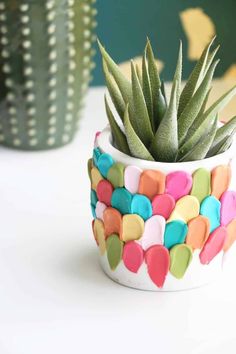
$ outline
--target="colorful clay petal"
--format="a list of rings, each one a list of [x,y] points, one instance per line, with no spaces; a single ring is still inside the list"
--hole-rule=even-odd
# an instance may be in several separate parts
[[[103,221],[104,220],[103,216],[105,209],[106,211],[107,206],[103,203],[99,201],[98,201],[96,205],[95,211],[96,215],[97,218]]]
[[[165,190],[165,176],[162,172],[155,170],[144,170],[140,177],[139,189],[139,193],[142,194],[146,195],[151,201],[155,195],[159,194],[163,194]]]
[[[235,241],[236,239],[236,219],[235,219],[229,223],[227,227],[227,236],[226,240],[224,244],[223,250],[226,252],[229,250]]]
[[[120,235],[121,233],[122,221],[122,217],[119,211],[113,208],[109,207],[104,211],[103,216],[104,223],[105,229],[105,233],[106,237],[107,237],[114,233]]]
[[[125,168],[124,177],[124,183],[125,187],[130,193],[134,194],[138,193],[140,177],[142,173],[142,171],[139,167],[135,166],[128,166]]]
[[[150,247],[154,245],[163,245],[164,241],[164,235],[166,223],[165,224],[165,219],[161,216],[156,215],[154,216],[153,216],[145,222],[144,231],[144,232],[141,238],[138,242],[141,244],[143,249],[146,250]]]
[[[199,201],[200,204],[205,198],[211,194],[211,172],[204,168],[199,168],[201,169],[196,170],[193,175],[193,184],[191,192],[191,195],[195,196]]]
[[[146,220],[152,216],[152,205],[150,201],[146,196],[138,194],[137,194],[133,196],[131,204],[131,213],[133,214],[137,214],[143,218],[145,220]]]
[[[105,234],[104,225],[102,221],[97,219],[94,222],[93,228],[94,230],[94,235],[98,245],[99,245],[100,254],[102,255],[105,253],[106,249]]]
[[[213,196],[209,196],[205,198],[201,205],[200,210],[200,214],[208,218],[210,222],[210,233],[220,226],[220,216],[221,204],[218,199],[217,199]]]
[[[107,176],[107,178],[115,188],[122,187],[124,186],[124,172],[125,166],[121,163],[116,163],[112,165],[112,166],[109,170]]]
[[[187,223],[192,219],[198,216],[199,214],[200,209],[200,205],[198,200],[196,197],[188,195],[183,197],[177,201],[175,208],[168,221],[176,220],[181,219],[185,221]]]
[[[145,259],[147,266],[148,273],[150,277],[153,282],[157,287],[162,288],[165,282],[166,277],[168,273],[170,264],[169,252],[168,251],[164,246],[160,245],[156,245],[151,247],[146,251],[145,255]]]
[[[98,140],[97,142],[99,135],[102,133],[99,131],[97,132],[96,132],[94,140],[94,147],[96,148],[98,145]]]
[[[93,160],[94,159],[90,158],[87,163],[87,167],[88,175],[90,179],[91,182],[91,172],[93,165]]]
[[[186,223],[182,221],[178,220],[167,223],[166,226],[164,236],[164,243],[165,247],[169,249],[175,245],[178,244],[184,243],[188,232],[188,227]]]
[[[90,204],[92,215],[94,219],[98,216],[96,216],[96,211],[94,205]]]
[[[113,187],[111,183],[109,181],[105,180],[102,180],[98,183],[97,188],[97,196],[99,201],[109,206],[111,205],[111,200],[113,191]]]
[[[191,190],[192,186],[192,176],[188,173],[184,171],[177,171],[171,173],[167,175],[166,180],[166,193],[171,195],[173,196],[176,201],[186,195],[188,195]]]
[[[109,236],[107,240],[106,239],[106,244],[107,256],[108,260],[111,270],[115,270],[119,264],[122,258],[123,250],[123,243],[119,238],[117,235],[113,234],[114,235]]]
[[[226,226],[235,218],[236,218],[236,192],[232,191],[226,191],[222,196],[220,200],[221,202],[221,225]]]
[[[124,215],[122,221],[122,234],[121,239],[126,242],[140,239],[144,231],[144,223],[143,219],[139,216],[134,214],[129,214],[131,215]]]
[[[124,188],[118,188],[116,189],[115,189],[112,195],[111,202],[112,206],[121,212],[121,214],[130,214],[131,212],[131,207],[132,197],[131,193]]]
[[[139,244],[134,241],[129,241],[131,242],[126,243],[124,247],[123,254],[123,260],[125,267],[129,270],[134,273],[137,273],[139,269],[143,262],[144,258],[144,253],[142,248]]]
[[[179,279],[183,278],[192,260],[192,251],[191,247],[185,244],[181,244],[183,245],[177,245],[173,247],[170,251],[170,263],[171,263],[170,267],[170,271],[173,276],[178,279]]]
[[[188,233],[186,239],[186,244],[190,245],[193,249],[193,250],[198,249],[202,249],[203,246],[209,236],[210,232],[210,224],[209,219],[201,215],[200,215],[188,222]]]
[[[210,193],[218,199],[220,199],[222,195],[229,187],[231,179],[231,167],[228,165],[222,165],[218,166],[212,171],[211,178],[212,193]]]
[[[94,150],[93,148],[93,160],[94,166],[98,167],[96,166],[98,166],[98,162],[99,158],[101,155],[102,154],[99,148],[95,148]]]
[[[90,193],[90,204],[95,207],[96,207],[97,202],[98,200],[96,192],[93,190],[91,190]]]
[[[99,171],[96,167],[93,167],[91,170],[91,188],[96,191],[97,186],[100,181],[104,179],[103,178]]]
[[[219,227],[211,233],[206,242],[199,256],[201,264],[209,264],[212,260],[223,248],[225,241],[227,237],[227,229],[224,227]]]
[[[171,195],[167,194],[163,194],[161,195],[157,195],[153,198],[152,203],[153,215],[158,215],[162,216],[167,220],[170,216],[175,207],[175,200]]]
[[[104,153],[100,155],[97,164],[97,166],[102,176],[106,178],[109,170],[114,163],[113,158],[108,154]]]

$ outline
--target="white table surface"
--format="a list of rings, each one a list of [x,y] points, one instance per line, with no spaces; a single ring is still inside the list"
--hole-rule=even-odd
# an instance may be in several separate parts
[[[28,354],[145,353],[176,354],[180,353],[207,354],[236,354],[236,269],[229,269],[221,281],[199,289],[185,292],[167,293],[157,293],[138,291],[120,286],[108,279],[101,271],[98,263],[97,252],[91,230],[91,218],[89,202],[89,184],[87,176],[87,160],[90,156],[95,132],[106,124],[103,101],[104,88],[90,89],[79,133],[73,143],[61,149],[49,152],[29,153],[0,148],[0,350],[0,354]]]

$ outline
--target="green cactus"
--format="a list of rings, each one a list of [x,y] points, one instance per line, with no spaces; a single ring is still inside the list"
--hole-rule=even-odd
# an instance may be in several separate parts
[[[0,94],[0,143],[7,146],[28,150],[35,150],[55,148],[63,145],[72,140],[78,125],[79,114],[87,88],[91,79],[91,70],[94,64],[92,59],[95,51],[91,45],[95,38],[93,30],[96,25],[95,19],[96,11],[94,7],[95,0],[0,0],[0,47],[1,51],[0,68],[1,89]]]

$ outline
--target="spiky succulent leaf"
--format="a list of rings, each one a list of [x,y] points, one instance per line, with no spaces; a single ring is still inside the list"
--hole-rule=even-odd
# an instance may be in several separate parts
[[[224,142],[215,154],[216,155],[220,154],[228,150],[231,146],[233,142],[233,136],[229,136]],[[235,131],[234,132],[235,134]]]
[[[155,125],[153,119],[153,104],[152,97],[151,84],[148,71],[148,68],[146,56],[146,52],[145,52],[142,59],[142,82],[143,92],[150,119],[153,131],[155,131]]]
[[[203,115],[204,111],[205,112],[209,98],[212,88],[210,88],[207,93],[205,98],[201,106],[199,113],[199,115]]]
[[[182,43],[180,40],[179,51],[177,63],[176,69],[173,82],[174,81],[177,85],[176,100],[176,106],[178,109],[180,97],[181,92],[181,88],[182,70]]]
[[[178,90],[178,82],[174,81],[173,83],[170,101],[169,105],[156,133],[150,148],[150,151],[157,161],[175,161],[176,156],[178,149],[178,142],[177,119],[177,106],[176,106]]]
[[[127,106],[125,111],[124,120],[124,124],[126,136],[129,148],[132,155],[133,156],[138,158],[147,160],[154,161],[154,159],[150,152],[148,150],[135,132],[131,124],[129,116],[128,105]]]
[[[212,126],[212,127],[207,134],[203,136],[195,146],[184,156],[180,159],[178,161],[182,162],[187,161],[191,161],[200,160],[205,158],[210,147],[214,139],[216,133],[218,120],[217,117],[216,117]]]
[[[106,96],[105,97],[105,106],[107,115],[111,129],[113,136],[113,138],[119,150],[126,154],[130,154],[130,151],[125,134],[123,132],[117,123],[111,110],[108,103]]]
[[[186,106],[194,93],[202,81],[205,73],[208,59],[209,51],[212,45],[215,38],[213,38],[213,39],[204,50],[200,58],[192,72],[181,94],[180,99],[178,111],[178,116],[180,116]],[[212,57],[213,61],[214,57]]]
[[[132,86],[133,101],[135,117],[137,125],[138,133],[139,138],[141,139],[145,146],[149,146],[153,138],[153,134],[146,104],[141,85],[140,84],[133,62],[131,60]]]
[[[216,67],[219,61],[217,61],[211,65],[201,84],[197,90],[191,98],[180,116],[178,120],[178,136],[180,144],[181,144],[187,135],[189,129],[193,123],[195,119],[201,110],[202,101],[205,105],[205,98],[207,97],[214,73]]]
[[[142,81],[143,81],[141,72],[139,67],[136,63],[135,67],[139,82],[142,88],[143,83],[142,85]]]
[[[227,137],[231,135],[235,131],[236,127],[236,117],[234,117],[217,130],[215,138],[211,147],[211,149],[213,148],[220,143]]]
[[[103,59],[103,69],[107,87],[111,98],[114,105],[122,121],[123,121],[124,114],[125,110],[125,104],[123,99],[117,86],[111,76],[108,70],[106,62]]]
[[[151,45],[149,40],[147,40],[147,44],[145,50],[145,54],[147,58],[148,66],[148,70],[150,79],[152,96],[153,108],[153,120],[155,128],[154,131],[156,131],[165,113],[166,109],[166,104],[165,100],[161,91],[161,81],[159,75],[158,70],[153,52]]]
[[[208,122],[212,119],[224,108],[233,97],[236,93],[236,85],[223,95],[211,106],[207,109],[205,113],[200,116],[200,115],[197,116],[189,130],[189,134],[191,135],[195,133],[198,129],[200,126],[204,125],[205,120],[206,121]]]

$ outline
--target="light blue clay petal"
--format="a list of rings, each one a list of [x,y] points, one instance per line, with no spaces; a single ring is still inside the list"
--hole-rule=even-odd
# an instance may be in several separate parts
[[[180,220],[176,220],[166,224],[166,227],[164,237],[164,243],[165,247],[169,249],[175,245],[178,244],[184,243],[188,232],[188,227],[186,223]]]
[[[113,207],[120,211],[122,215],[126,214],[130,214],[131,212],[131,206],[132,198],[132,194],[124,188],[118,188],[116,189],[115,189],[112,195],[111,202],[112,207]]]
[[[90,204],[93,217],[95,220],[96,216],[95,207],[91,204]]]
[[[91,190],[90,195],[90,200],[91,206],[92,204],[95,208],[98,201],[97,195],[95,191],[93,190]]]
[[[95,166],[97,167],[99,158],[102,153],[101,152],[99,148],[95,148],[94,150],[93,148],[93,161]]]
[[[210,232],[212,232],[217,228],[220,226],[220,215],[221,205],[220,201],[213,196],[209,196],[205,198],[201,204],[200,210],[200,214],[208,218],[210,222]]]
[[[109,170],[114,163],[113,158],[108,154],[104,153],[102,154],[101,154],[98,160],[98,162],[97,166],[99,170],[103,177],[107,178],[107,174]]]
[[[142,217],[145,221],[152,216],[152,206],[150,201],[146,196],[138,194],[137,194],[133,196],[133,197],[131,205],[131,213],[133,214],[137,214]]]

